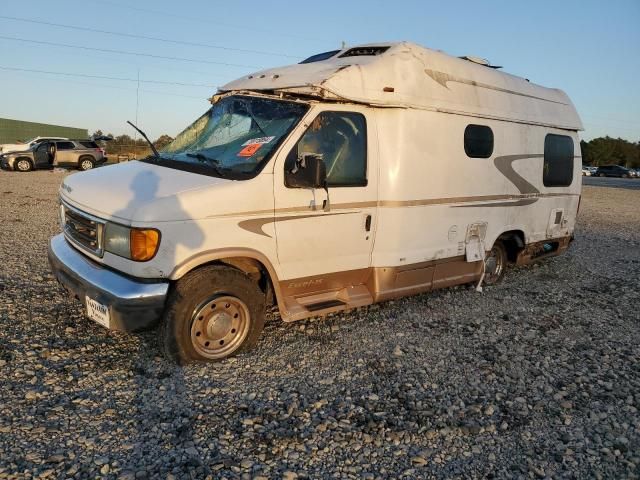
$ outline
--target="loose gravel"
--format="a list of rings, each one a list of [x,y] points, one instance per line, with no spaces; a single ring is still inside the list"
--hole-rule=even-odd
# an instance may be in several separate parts
[[[67,298],[50,274],[46,254],[47,238],[58,232],[56,191],[65,173],[57,171],[27,173],[0,172],[0,478],[368,478],[640,478],[640,191],[585,186],[576,240],[566,254],[529,267],[509,269],[504,282],[479,293],[465,286],[386,303],[329,318],[286,324],[271,317],[256,350],[219,364],[178,367],[159,357],[154,332],[132,335],[108,331],[85,319],[81,303]]]

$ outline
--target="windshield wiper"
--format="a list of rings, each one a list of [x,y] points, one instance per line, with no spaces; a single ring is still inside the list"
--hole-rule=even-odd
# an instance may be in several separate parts
[[[211,162],[216,165],[219,165],[220,163],[217,159],[210,157],[207,156],[201,153],[186,153],[186,156],[198,159],[199,160],[204,161]]]
[[[209,162],[213,170],[220,176],[224,176],[224,171],[228,171],[231,169],[225,168],[220,166],[220,162],[216,159],[205,155],[201,153],[186,153],[186,156],[190,157],[195,158],[201,161]]]
[[[139,132],[142,136],[148,143],[150,145],[151,149],[153,152],[156,159],[159,160],[160,156],[158,152],[153,144],[149,139],[145,133],[130,121],[127,120],[127,123],[131,125],[135,130]]]

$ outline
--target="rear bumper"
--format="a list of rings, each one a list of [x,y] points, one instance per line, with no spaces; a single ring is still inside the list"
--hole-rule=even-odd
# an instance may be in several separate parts
[[[48,252],[49,261],[52,271],[60,284],[86,307],[86,296],[108,307],[110,320],[109,329],[123,331],[139,331],[153,326],[162,316],[169,287],[169,282],[156,282],[148,283],[133,279],[104,267],[86,257],[68,243],[63,234],[59,234],[50,240]]]

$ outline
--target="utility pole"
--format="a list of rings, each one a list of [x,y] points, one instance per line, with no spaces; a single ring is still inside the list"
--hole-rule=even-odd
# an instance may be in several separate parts
[[[140,74],[139,76],[140,70],[138,66],[137,73],[137,77],[136,100],[136,104],[135,121],[136,127],[138,124],[139,101]],[[134,139],[134,159],[137,159],[137,142],[138,134],[136,129]]]

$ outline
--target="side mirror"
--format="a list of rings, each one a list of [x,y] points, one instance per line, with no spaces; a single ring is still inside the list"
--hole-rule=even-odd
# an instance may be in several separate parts
[[[295,162],[294,167],[286,172],[285,178],[286,186],[294,188],[322,188],[326,189],[326,167],[323,159],[323,155],[319,154],[305,153],[300,156]]]

